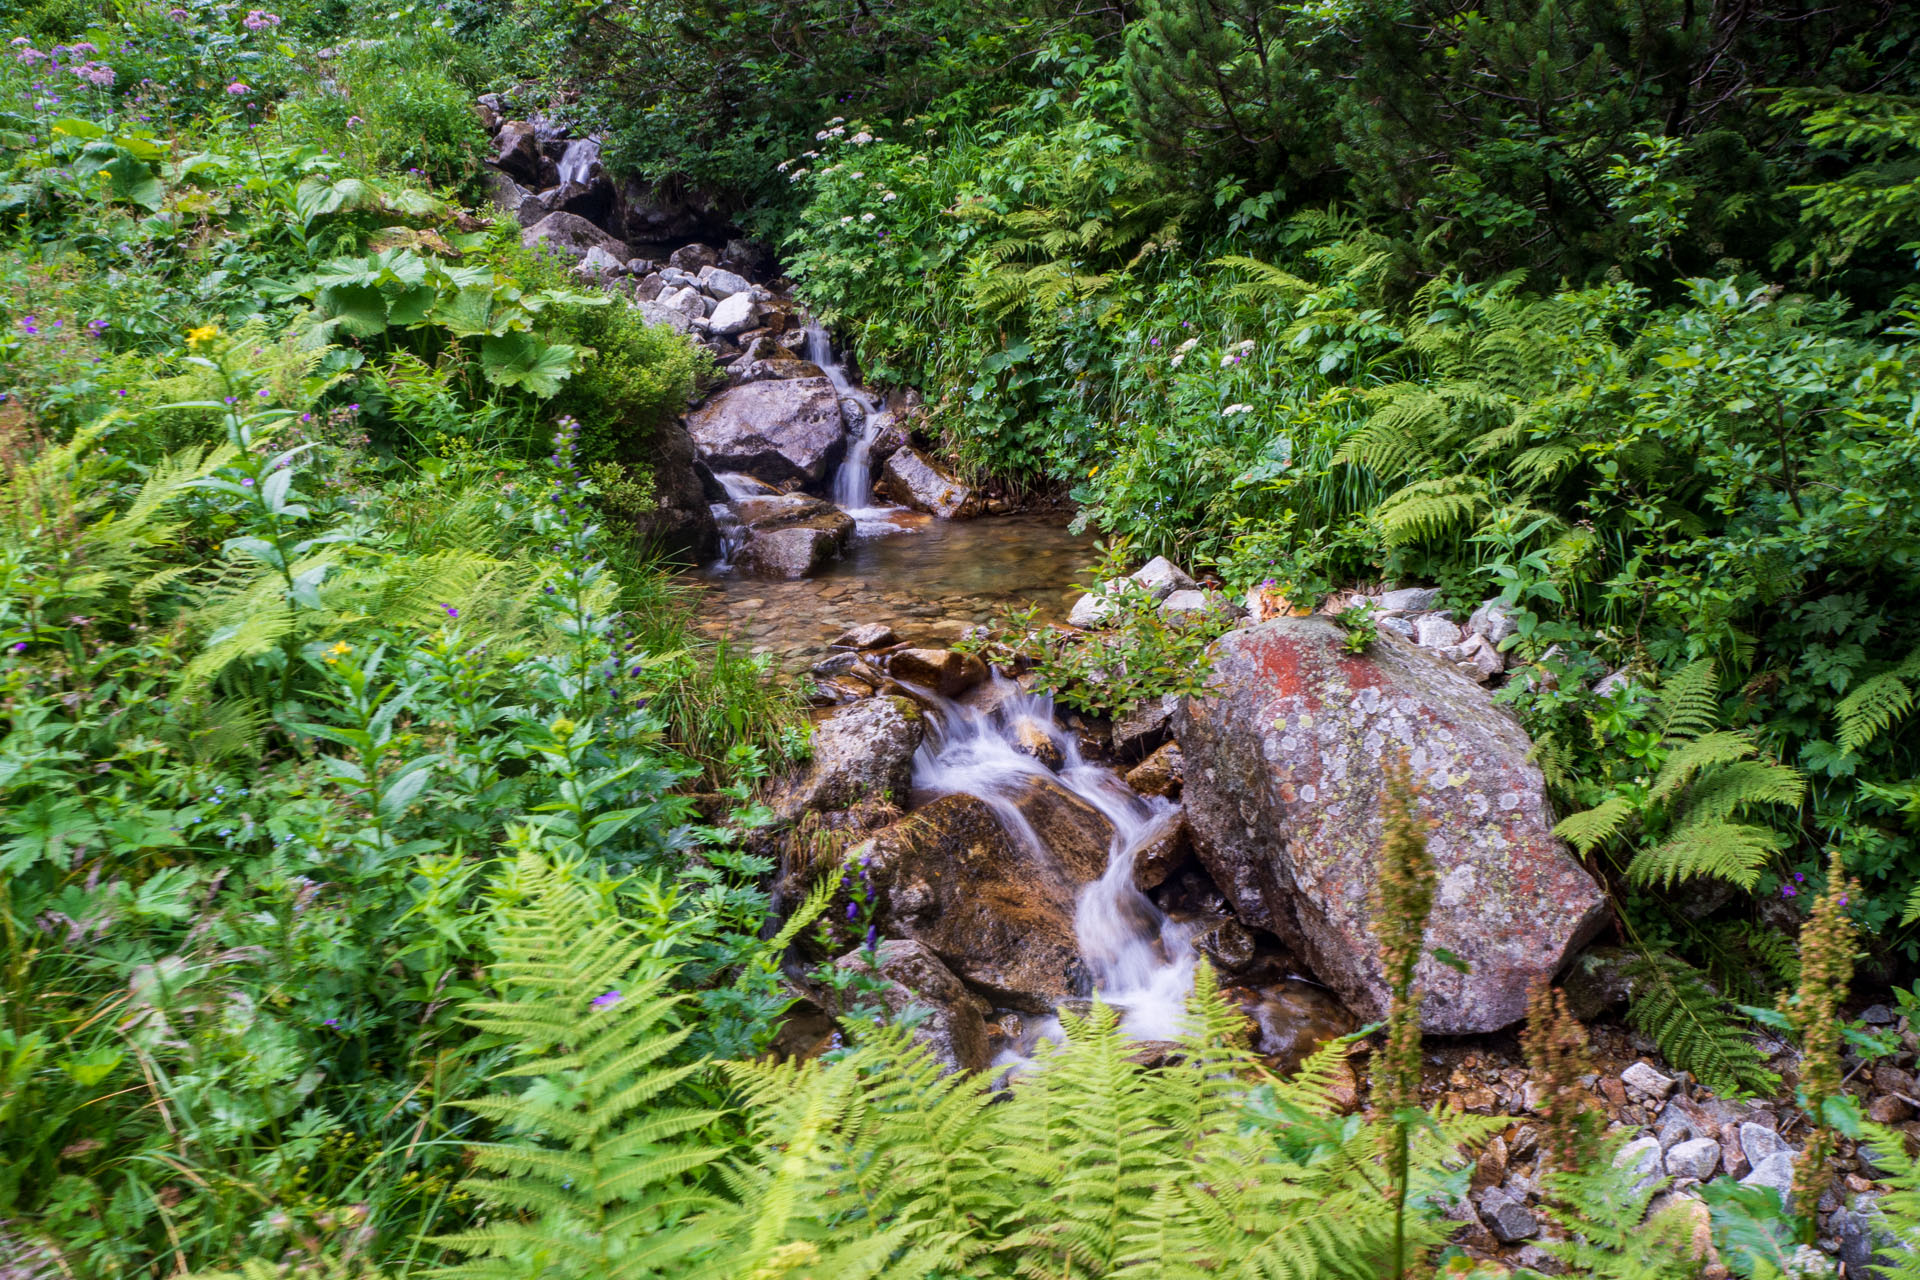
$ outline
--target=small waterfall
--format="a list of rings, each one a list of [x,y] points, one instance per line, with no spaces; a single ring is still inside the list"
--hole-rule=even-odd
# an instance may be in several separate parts
[[[1132,883],[1136,854],[1162,836],[1177,814],[1171,801],[1135,794],[1112,770],[1085,762],[1076,741],[1056,727],[1051,698],[1021,691],[997,672],[992,677],[995,707],[990,713],[958,704],[915,686],[914,692],[940,711],[914,759],[912,785],[916,796],[966,792],[989,804],[1010,834],[1043,857],[1048,857],[1044,834],[1035,830],[1011,799],[1025,777],[1047,775],[1108,818],[1114,827],[1104,875],[1080,889],[1074,924],[1081,952],[1095,978],[1095,994],[1120,1012],[1124,1029],[1142,1039],[1170,1039],[1180,1034],[1196,958],[1189,927],[1169,918]],[[1024,727],[1044,731],[1061,755],[1058,771],[1016,748],[1017,732]]]
[[[563,186],[570,182],[590,185],[600,164],[601,142],[597,135],[570,141],[556,164],[559,182]]]
[[[850,432],[845,456],[833,480],[832,501],[848,512],[872,510],[871,471],[870,455],[872,445],[891,418],[882,404],[851,381],[843,365],[835,358],[827,331],[816,322],[810,322],[806,331],[805,358],[822,368],[842,403],[850,400],[863,409],[861,422]]]

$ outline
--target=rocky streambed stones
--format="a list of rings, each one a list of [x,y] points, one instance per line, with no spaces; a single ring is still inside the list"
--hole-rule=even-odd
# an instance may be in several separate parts
[[[838,396],[828,378],[820,377],[761,381],[728,388],[687,417],[687,426],[701,457],[715,471],[741,472],[773,485],[791,482],[817,486],[827,478],[845,448],[845,436]]]
[[[1600,930],[1608,909],[1598,886],[1552,834],[1553,816],[1524,731],[1480,686],[1438,657],[1386,634],[1362,656],[1344,652],[1345,630],[1328,618],[1277,619],[1220,639],[1206,696],[1186,701],[1173,720],[1183,761],[1185,803],[1199,858],[1244,923],[1274,931],[1363,1017],[1379,1016],[1387,1001],[1371,928],[1372,867],[1379,838],[1383,764],[1390,753],[1405,753],[1420,791],[1439,879],[1418,981],[1423,994],[1422,1027],[1430,1033],[1461,1034],[1495,1031],[1524,1017],[1527,987],[1554,975],[1572,951]],[[1431,958],[1441,947],[1463,960],[1465,973]]]

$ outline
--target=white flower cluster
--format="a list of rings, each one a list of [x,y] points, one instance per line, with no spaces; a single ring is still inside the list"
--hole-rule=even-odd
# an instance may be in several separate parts
[[[815,136],[816,141],[823,141],[844,136],[846,131],[842,125],[817,132]]]
[[[1189,352],[1198,344],[1200,338],[1194,337],[1183,342],[1175,351],[1170,362],[1173,367],[1177,367],[1181,365]]]
[[[850,140],[854,145],[863,146],[871,143],[876,140],[872,134],[862,131],[855,134]]]
[[[1223,417],[1230,417],[1235,415],[1253,412],[1254,406],[1244,403],[1236,403],[1226,407],[1221,411]]]

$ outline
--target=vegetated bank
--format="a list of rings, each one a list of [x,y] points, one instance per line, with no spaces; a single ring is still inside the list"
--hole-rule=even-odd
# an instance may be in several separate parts
[[[1642,1147],[1616,1164],[1584,1103],[1579,1030],[1544,992],[1532,1003],[1539,1264],[1598,1274],[1807,1271],[1840,1228],[1821,1194],[1861,1196],[1849,1241],[1900,1260],[1916,1219],[1914,1172],[1895,1134],[1862,1128],[1841,1089],[1841,1015],[1854,936],[1899,957],[1911,733],[1900,634],[1912,437],[1900,435],[1903,335],[1880,315],[1898,298],[1901,120],[1829,104],[1890,167],[1828,192],[1832,248],[1782,215],[1809,302],[1741,280],[1678,293],[1670,278],[1719,235],[1717,147],[1580,148],[1467,115],[1433,194],[1385,214],[1286,219],[1289,205],[1342,194],[1312,158],[1274,166],[1287,139],[1394,140],[1367,94],[1426,92],[1445,77],[1365,12],[1299,18],[1284,58],[1240,58],[1227,102],[1178,84],[1184,50],[1232,37],[1192,15],[1149,13],[1118,62],[1114,29],[970,9],[888,9],[873,28],[733,77],[701,75],[845,19],[801,5],[759,21],[648,28],[608,50],[604,21],[523,7],[483,38],[474,16],[139,7],[98,28],[67,6],[39,5],[7,64],[7,642],[5,1247],[26,1271],[108,1276],[235,1266],[552,1275],[1297,1271],[1390,1274],[1462,1258],[1440,1209],[1504,1121],[1452,1108],[1419,1113],[1419,1002],[1409,985],[1434,891],[1404,781],[1386,788],[1375,1114],[1343,1116],[1338,1045],[1262,1086],[1204,967],[1184,1041],[1152,1066],[1099,1010],[1001,1106],[895,1029],[861,1027],[896,994],[859,965],[840,970],[854,1043],[807,1064],[753,1065],[791,999],[777,968],[796,931],[879,909],[851,865],[766,933],[769,814],[748,787],[795,751],[793,708],[738,662],[688,645],[673,593],[624,535],[651,515],[650,443],[686,400],[697,353],[456,209],[483,176],[473,96],[513,56],[628,68],[630,87],[675,58],[677,93],[601,98],[626,157],[746,193],[763,179],[807,200],[794,266],[818,307],[859,335],[870,376],[923,383],[959,458],[1075,478],[1096,521],[1290,603],[1361,578],[1432,579],[1457,609],[1501,587],[1518,657],[1542,673],[1512,687],[1593,847],[1617,841],[1621,905],[1682,991],[1673,1056],[1730,1026],[1700,981],[1790,986],[1811,1152],[1872,1138],[1869,1188],[1828,1187],[1811,1159],[1790,1203],[1765,1186],[1727,1190],[1705,1228],[1684,1203],[1635,1228],[1656,1191]],[[1818,901],[1791,977],[1784,929],[1746,897],[1692,921],[1632,887],[1706,872],[1783,902]],[[1735,48],[1742,68],[1832,51],[1835,84],[1874,91],[1882,49],[1833,12],[1830,38]],[[1567,37],[1551,22],[1505,32],[1474,16],[1435,28],[1439,62],[1473,69]],[[1533,264],[1532,239],[1564,246],[1547,271],[1607,261],[1642,279],[1534,300],[1497,268]],[[1384,59],[1301,130],[1316,41]],[[1704,50],[1680,42],[1608,94],[1598,138],[1647,121],[1629,109]],[[1065,648],[1028,656],[1083,702],[1116,696]],[[1580,680],[1617,667],[1635,674],[1592,726]],[[1445,227],[1470,207],[1485,240],[1444,275]],[[1117,654],[1166,633],[1153,607],[1120,611]],[[1548,107],[1619,74],[1606,41]],[[1911,1055],[1869,1022],[1854,1054]],[[1516,1240],[1529,1206],[1477,1206]],[[1756,178],[1756,202],[1820,171]],[[1362,201],[1392,194],[1348,154]],[[1800,662],[1828,691],[1794,704]]]

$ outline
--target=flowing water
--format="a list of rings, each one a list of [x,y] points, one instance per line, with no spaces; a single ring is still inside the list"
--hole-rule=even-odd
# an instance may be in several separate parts
[[[725,547],[722,562],[705,571],[709,600],[700,625],[712,635],[725,635],[798,671],[819,659],[837,633],[857,623],[886,622],[905,640],[942,646],[1009,607],[1031,607],[1040,621],[1062,620],[1091,554],[1091,539],[1070,533],[1058,519],[1014,516],[954,522],[872,505],[870,449],[890,419],[883,404],[850,379],[824,328],[809,326],[805,355],[827,375],[852,420],[844,460],[834,478],[831,499],[857,521],[852,551],[815,578],[781,582],[740,579],[727,571],[740,529],[728,503],[714,504]],[[1036,774],[1047,777],[1106,817],[1113,829],[1104,875],[1078,888],[1074,928],[1098,996],[1120,1012],[1126,1031],[1145,1040],[1178,1036],[1195,963],[1191,927],[1170,918],[1133,885],[1136,854],[1163,835],[1178,812],[1169,800],[1139,796],[1111,769],[1087,760],[1077,739],[1061,730],[1050,697],[1025,691],[996,671],[989,696],[960,703],[919,688],[914,692],[936,714],[913,763],[913,803],[965,792],[982,799],[1039,863],[1066,874],[1049,848],[1048,833],[1033,826],[1012,799]],[[751,477],[723,474],[716,477],[734,500],[772,491]],[[1051,740],[1056,769],[1017,747],[1037,732]],[[1059,1034],[1051,1018],[1032,1031],[1044,1037]]]
[[[1080,888],[1074,922],[1080,950],[1094,978],[1095,995],[1121,1012],[1123,1029],[1142,1039],[1165,1040],[1179,1035],[1195,962],[1190,927],[1169,917],[1133,885],[1136,853],[1160,836],[1176,810],[1169,800],[1135,794],[1112,769],[1086,761],[1076,738],[1059,730],[1050,696],[1026,692],[996,672],[992,695],[965,706],[919,688],[916,693],[937,709],[937,719],[914,758],[912,785],[915,800],[965,792],[988,803],[1005,829],[1043,864],[1062,871],[1052,857],[1045,832],[1034,828],[1015,802],[1025,780],[1035,775],[1047,776],[1105,816],[1113,826],[1105,874]],[[1062,761],[1056,770],[1018,748],[1022,730],[1046,734]]]
[[[601,140],[591,136],[570,141],[556,164],[559,184],[564,185],[571,182],[587,185],[592,181],[595,168],[599,166],[601,154]]]

